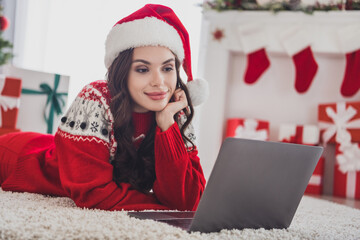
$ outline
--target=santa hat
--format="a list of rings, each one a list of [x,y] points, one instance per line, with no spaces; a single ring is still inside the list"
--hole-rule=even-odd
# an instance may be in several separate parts
[[[127,49],[145,46],[163,46],[168,48],[175,53],[181,62],[188,79],[187,84],[192,102],[194,106],[198,105],[205,101],[208,95],[208,86],[206,80],[197,79],[193,79],[191,68],[191,58],[189,36],[187,31],[172,9],[162,5],[149,4],[117,22],[108,34],[105,44],[105,65],[108,69],[119,53]]]

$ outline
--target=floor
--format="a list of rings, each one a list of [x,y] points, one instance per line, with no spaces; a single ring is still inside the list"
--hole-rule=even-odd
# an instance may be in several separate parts
[[[360,200],[349,199],[336,197],[332,196],[322,195],[307,195],[309,196],[326,200],[334,202],[340,204],[345,205],[350,207],[355,208],[360,210]]]

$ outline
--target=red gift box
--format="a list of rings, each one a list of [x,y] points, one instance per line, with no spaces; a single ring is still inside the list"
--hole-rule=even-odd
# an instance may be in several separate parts
[[[0,128],[0,136],[3,135],[14,132],[18,132],[21,130],[17,129],[4,128]]]
[[[226,137],[231,137],[242,138],[258,140],[269,140],[269,123],[268,121],[246,118],[236,118],[232,119],[228,119],[227,122],[226,133]]]
[[[310,179],[307,187],[305,191],[305,193],[310,194],[314,194],[321,195],[323,191],[323,184],[324,168],[324,164],[325,160],[324,157],[321,157],[318,162],[313,174]]]
[[[319,142],[319,129],[317,126],[313,125],[305,125],[285,124],[281,124],[279,130],[279,141],[291,143],[310,145],[317,145]]]
[[[360,199],[360,143],[353,143],[349,144],[336,144],[336,161],[334,175],[333,195],[347,198]]]
[[[20,100],[21,88],[21,79],[14,78],[2,76],[0,76],[0,109],[1,107],[0,116],[0,128],[15,129],[16,125]]]
[[[318,116],[321,139],[324,143],[330,142],[331,143],[341,143],[342,141],[353,142],[360,142],[360,102],[337,102],[339,103],[325,104],[320,104],[318,107]]]

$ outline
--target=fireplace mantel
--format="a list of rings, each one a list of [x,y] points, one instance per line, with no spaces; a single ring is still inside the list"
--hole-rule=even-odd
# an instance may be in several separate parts
[[[263,106],[271,102],[284,111],[290,111],[290,104],[298,106],[299,115],[298,119],[293,118],[296,113],[289,112],[289,119],[283,118],[283,122],[293,122],[297,119],[299,124],[316,124],[316,107],[319,102],[360,100],[360,92],[350,98],[343,98],[338,91],[345,64],[344,53],[339,44],[342,39],[350,36],[343,36],[337,32],[347,28],[353,28],[355,33],[360,30],[360,11],[343,11],[315,12],[311,15],[301,12],[280,12],[276,14],[265,11],[226,11],[222,12],[210,11],[205,11],[202,18],[201,41],[199,52],[198,76],[208,80],[210,88],[210,98],[199,108],[198,135],[199,152],[206,177],[208,177],[216,159],[224,134],[226,119],[230,117],[264,117],[270,121],[270,133],[270,140],[276,141],[276,132],[280,122],[278,118],[279,112],[274,108],[273,114],[266,109],[261,110]],[[290,29],[306,32],[315,56],[319,64],[319,70],[309,91],[301,95],[295,92],[293,85],[294,71],[290,57],[287,55],[280,39],[281,33]],[[270,70],[262,76],[258,83],[251,86],[244,84],[242,78],[246,63],[246,59],[236,29],[250,24],[258,25],[266,35],[267,44],[266,49],[269,55],[271,62]],[[213,33],[217,30],[221,30],[224,37],[219,40],[214,39]],[[259,109],[258,113],[243,107],[246,104],[253,104],[252,109]],[[273,99],[278,97],[283,94],[284,99],[277,102]],[[234,112],[238,104],[239,112]],[[353,40],[360,42],[360,37]],[[235,67],[234,62],[238,63]]]

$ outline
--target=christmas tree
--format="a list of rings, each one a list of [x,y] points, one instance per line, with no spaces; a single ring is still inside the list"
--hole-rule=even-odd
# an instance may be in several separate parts
[[[3,15],[3,6],[1,2],[0,3],[0,66],[5,64],[13,57],[12,50],[13,45],[8,41],[3,38],[3,32],[8,28],[9,24],[9,23],[8,19],[4,16]]]

